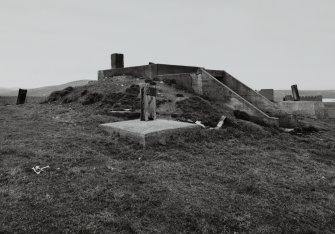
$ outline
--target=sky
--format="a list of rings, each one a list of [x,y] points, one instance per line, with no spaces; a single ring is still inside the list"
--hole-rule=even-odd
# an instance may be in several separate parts
[[[290,89],[291,84],[298,84],[299,89],[335,89],[335,0],[173,0],[17,0],[0,0],[0,87],[31,88],[53,85],[84,79],[97,79],[97,71],[110,68],[110,53],[123,53],[125,57],[125,66],[145,65],[149,62],[199,66],[211,69],[222,69],[254,89],[270,88],[279,89]]]

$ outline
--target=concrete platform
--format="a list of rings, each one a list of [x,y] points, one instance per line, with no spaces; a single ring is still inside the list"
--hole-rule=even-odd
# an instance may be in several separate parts
[[[103,124],[99,125],[102,129],[112,134],[117,134],[121,136],[119,137],[127,138],[144,146],[155,143],[159,143],[164,144],[171,138],[175,135],[186,131],[190,129],[199,128],[201,126],[194,124],[188,123],[169,120],[162,119],[158,119],[153,121],[147,121],[133,120],[117,122]]]

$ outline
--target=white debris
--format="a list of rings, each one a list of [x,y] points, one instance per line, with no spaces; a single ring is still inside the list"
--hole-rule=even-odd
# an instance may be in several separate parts
[[[216,129],[220,129],[222,126],[226,118],[227,117],[223,115],[215,128]]]
[[[50,168],[49,164],[48,166],[42,167],[36,166],[32,168],[36,174],[39,174],[43,171],[45,170],[43,169]]]
[[[294,131],[294,129],[290,128],[282,128],[283,131],[287,133]]]
[[[195,124],[196,124],[202,127],[202,128],[206,128],[205,125],[202,124],[201,121],[196,121]]]

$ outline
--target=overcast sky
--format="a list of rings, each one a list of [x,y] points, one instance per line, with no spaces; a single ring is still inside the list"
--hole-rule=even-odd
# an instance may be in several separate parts
[[[297,83],[300,89],[335,89],[335,0],[163,0],[7,0],[0,0],[0,87],[15,87],[28,88],[59,84],[81,79],[97,79],[97,70],[110,69],[110,53],[125,53],[125,66],[143,65],[149,62],[199,66],[215,69],[223,69],[254,89],[268,88],[289,89],[291,85]]]

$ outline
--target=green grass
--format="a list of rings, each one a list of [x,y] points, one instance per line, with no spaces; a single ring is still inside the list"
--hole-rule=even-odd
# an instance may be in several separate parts
[[[114,117],[106,116],[93,106],[85,106],[76,103],[64,105],[34,104],[0,107],[0,232],[34,233],[75,232],[95,233],[105,232],[134,233],[335,233],[335,172],[334,123],[321,123],[331,131],[324,131],[301,137],[279,132],[265,128],[261,131],[253,131],[249,129],[226,127],[218,131],[210,130],[195,130],[185,135],[178,136],[165,146],[157,145],[144,149],[132,143],[104,133],[97,126],[102,123],[120,120]],[[50,169],[38,175],[33,172],[32,167],[37,165],[42,166],[50,165]]]

